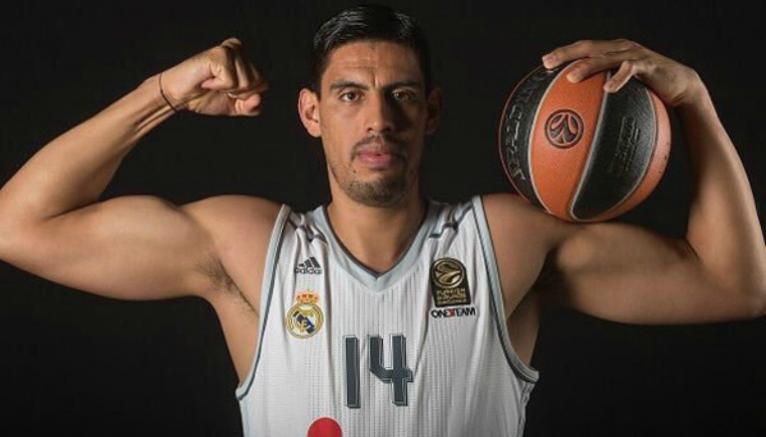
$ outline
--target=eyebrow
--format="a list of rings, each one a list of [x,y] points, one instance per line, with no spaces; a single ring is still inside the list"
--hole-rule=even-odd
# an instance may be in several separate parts
[[[330,91],[346,88],[357,88],[365,90],[370,89],[367,85],[357,82],[350,80],[341,80],[336,82],[335,82],[330,85]],[[415,80],[406,80],[394,82],[385,86],[384,88],[388,89],[400,87],[418,87],[422,86],[422,82]]]

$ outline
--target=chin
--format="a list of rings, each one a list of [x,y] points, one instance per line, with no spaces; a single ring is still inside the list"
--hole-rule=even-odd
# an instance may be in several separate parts
[[[406,186],[405,181],[400,178],[389,178],[389,180],[383,180],[376,178],[377,180],[373,182],[354,180],[344,187],[344,192],[351,198],[357,202],[370,206],[380,207],[385,206],[391,206],[397,204],[403,199],[406,192]]]

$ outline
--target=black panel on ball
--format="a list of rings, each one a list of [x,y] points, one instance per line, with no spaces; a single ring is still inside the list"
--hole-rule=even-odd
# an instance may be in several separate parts
[[[541,66],[534,70],[517,85],[507,103],[501,116],[499,136],[500,148],[506,173],[512,181],[517,190],[534,205],[543,208],[533,188],[530,173],[529,152],[531,131],[534,123],[534,118],[543,96],[553,80],[566,65],[562,65],[556,69],[548,70]]]
[[[632,79],[616,94],[607,94],[601,120],[596,132],[592,148],[580,187],[576,193],[571,210],[572,216],[579,220],[591,219],[622,203],[640,184],[649,166],[655,146],[657,125],[656,116],[649,92],[643,84],[636,79]]]

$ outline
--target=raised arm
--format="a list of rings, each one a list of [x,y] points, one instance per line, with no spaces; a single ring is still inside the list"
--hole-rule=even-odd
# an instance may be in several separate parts
[[[193,294],[202,295],[216,287],[215,279],[225,274],[213,230],[221,218],[217,215],[222,203],[237,200],[225,195],[179,206],[153,196],[128,196],[98,201],[122,160],[144,135],[174,113],[165,99],[171,100],[176,110],[187,110],[210,115],[254,115],[258,113],[261,93],[265,86],[255,70],[241,55],[239,41],[230,38],[221,45],[201,53],[162,73],[165,98],[160,91],[160,75],[151,76],[137,88],[89,119],[56,138],[36,153],[0,190],[0,259],[39,276],[78,289],[121,299],[156,299]],[[265,230],[276,206],[265,200],[254,200],[261,203]]]
[[[693,176],[693,193],[686,237],[682,239],[669,238],[639,227],[615,223],[568,225],[558,222],[555,226],[560,237],[550,257],[543,276],[548,278],[549,292],[559,301],[587,313],[611,320],[636,323],[692,323],[760,316],[766,307],[766,248],[748,179],[735,148],[720,121],[705,85],[695,71],[630,41],[584,41],[552,51],[554,59],[545,61],[548,68],[570,60],[581,58],[582,69],[573,79],[578,80],[603,69],[620,67],[612,80],[616,91],[633,75],[654,90],[663,101],[676,110],[681,119]]]

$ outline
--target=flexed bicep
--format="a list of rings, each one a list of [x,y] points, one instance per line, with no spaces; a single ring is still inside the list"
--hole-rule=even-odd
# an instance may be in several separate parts
[[[212,238],[188,210],[155,196],[123,196],[100,202],[23,227],[15,228],[5,244],[0,258],[26,271],[66,286],[109,297],[134,300],[155,299],[204,294],[209,275],[206,266],[216,263],[216,257]]]
[[[761,306],[760,297],[749,290],[739,288],[718,275],[701,260],[686,240],[667,237],[647,229],[622,223],[599,223],[595,224],[571,226],[567,236],[552,255],[548,266],[555,280],[547,282],[546,293],[556,301],[588,314],[617,322],[650,324],[699,323],[758,316]]]

